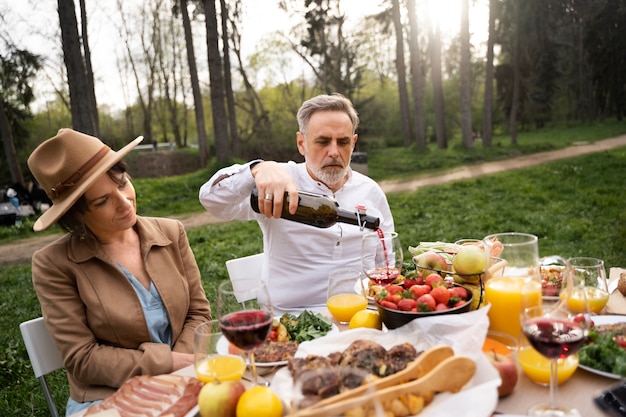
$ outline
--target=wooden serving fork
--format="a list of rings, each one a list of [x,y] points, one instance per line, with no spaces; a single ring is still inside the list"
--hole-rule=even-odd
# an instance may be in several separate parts
[[[439,363],[424,376],[411,381],[391,386],[378,390],[369,396],[359,397],[351,396],[325,405],[306,408],[290,415],[290,417],[324,417],[335,416],[360,406],[369,405],[377,401],[383,402],[394,399],[409,393],[420,396],[425,394],[441,392],[458,392],[474,376],[476,369],[476,363],[468,357],[460,356],[451,356]]]
[[[389,387],[405,381],[417,379],[423,376],[429,372],[437,365],[445,359],[453,356],[454,353],[451,347],[446,345],[440,345],[431,348],[423,352],[414,360],[408,364],[406,368],[396,373],[380,379],[374,379],[356,388],[348,390],[320,401],[308,408],[315,409],[340,401],[350,398],[359,397],[372,388],[377,390]]]

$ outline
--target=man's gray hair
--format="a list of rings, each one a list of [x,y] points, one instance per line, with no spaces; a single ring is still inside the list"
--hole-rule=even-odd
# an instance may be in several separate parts
[[[345,112],[350,118],[353,128],[352,132],[355,133],[359,123],[359,117],[350,100],[338,93],[335,93],[331,95],[319,95],[304,102],[297,113],[297,119],[300,132],[305,136],[310,119],[315,112],[322,111],[338,111]]]

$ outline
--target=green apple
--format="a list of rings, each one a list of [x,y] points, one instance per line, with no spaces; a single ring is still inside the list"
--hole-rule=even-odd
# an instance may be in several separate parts
[[[465,245],[467,246],[462,246],[454,257],[452,263],[455,273],[463,275],[478,275],[485,271],[487,264],[487,256],[484,250],[477,246],[473,245]]]
[[[201,417],[236,417],[236,407],[240,397],[245,391],[244,385],[239,381],[225,381],[223,382],[213,382],[205,384],[198,396],[198,401],[199,413]]]

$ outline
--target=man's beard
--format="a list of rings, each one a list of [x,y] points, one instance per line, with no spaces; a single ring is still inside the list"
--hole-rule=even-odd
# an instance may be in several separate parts
[[[333,160],[328,163],[324,166],[319,167],[317,166],[310,166],[312,173],[322,182],[328,186],[332,186],[337,184],[341,182],[345,177],[347,170],[347,168],[343,166],[343,162],[340,160]],[[341,165],[341,167],[337,167],[336,165]],[[335,165],[331,167],[327,165]]]

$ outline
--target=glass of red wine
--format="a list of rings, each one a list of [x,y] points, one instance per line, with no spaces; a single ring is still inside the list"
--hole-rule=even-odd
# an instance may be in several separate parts
[[[569,407],[558,401],[558,360],[566,358],[577,353],[584,343],[586,339],[590,322],[589,313],[579,313],[575,314],[567,309],[568,299],[572,296],[574,283],[570,266],[566,263],[567,267],[562,274],[562,285],[558,301],[552,304],[545,304],[527,308],[523,310],[521,315],[522,333],[535,350],[550,360],[550,394],[548,403],[537,404],[528,411],[529,416],[551,417],[555,416],[566,417],[580,417],[578,410]]]
[[[365,275],[377,285],[386,286],[392,284],[398,277],[401,273],[404,257],[403,250],[397,232],[385,233],[379,228],[377,231],[364,234],[362,242],[362,268]]]
[[[258,385],[257,373],[253,350],[265,342],[271,330],[273,319],[273,311],[266,285],[257,278],[239,279],[235,282],[225,280],[218,288],[218,318],[220,327],[225,338],[233,345],[246,353],[253,377],[253,384]]]

